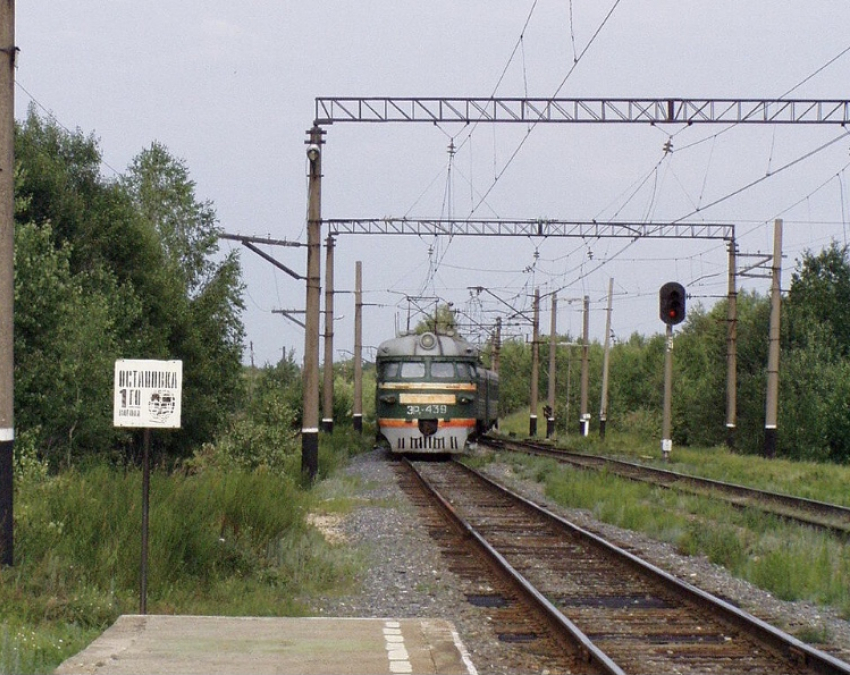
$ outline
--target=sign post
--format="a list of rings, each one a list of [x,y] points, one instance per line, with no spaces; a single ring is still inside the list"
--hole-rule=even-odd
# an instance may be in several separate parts
[[[146,614],[150,473],[150,429],[155,428],[181,428],[182,361],[134,360],[116,360],[115,365],[113,423],[115,427],[144,428],[142,503],[142,537],[140,571],[140,614]]]

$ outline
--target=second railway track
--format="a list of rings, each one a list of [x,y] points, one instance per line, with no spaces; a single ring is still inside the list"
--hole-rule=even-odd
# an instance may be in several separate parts
[[[470,538],[489,548],[491,559],[506,564],[529,594],[525,602],[538,603],[549,616],[548,625],[562,625],[573,637],[558,636],[550,639],[556,644],[572,639],[587,672],[630,673],[839,673],[850,674],[850,666],[791,637],[757,619],[673,577],[487,480],[481,475],[457,463],[416,462],[411,464],[422,483],[432,489]]]
[[[592,470],[604,470],[620,477],[722,500],[736,507],[756,509],[845,538],[850,538],[850,507],[787,495],[680,473],[607,457],[579,453],[538,443],[487,438],[481,440],[481,444],[496,450],[512,451],[549,457],[580,468]]]

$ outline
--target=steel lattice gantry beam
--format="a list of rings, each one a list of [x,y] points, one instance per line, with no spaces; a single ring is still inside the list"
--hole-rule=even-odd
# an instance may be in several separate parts
[[[560,237],[594,238],[607,237],[630,238],[674,238],[735,240],[735,226],[730,224],[610,222],[553,220],[547,219],[519,220],[497,219],[468,219],[462,220],[440,219],[376,218],[372,219],[327,219],[322,221],[331,236],[343,234],[379,234],[493,236]]]
[[[315,125],[322,126],[343,122],[509,123],[667,123],[690,124],[698,123],[749,124],[847,124],[850,120],[850,100],[768,99],[684,99],[678,98],[648,99],[602,98],[588,99],[550,98],[477,98],[331,97],[317,97],[315,101]]]

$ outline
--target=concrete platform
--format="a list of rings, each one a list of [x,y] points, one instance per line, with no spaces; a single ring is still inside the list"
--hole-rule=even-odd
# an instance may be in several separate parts
[[[436,619],[278,618],[142,615],[126,615],[121,617],[86,649],[62,663],[55,674],[150,675],[286,674],[309,675],[418,675],[423,674],[476,675],[476,671],[452,623]]]

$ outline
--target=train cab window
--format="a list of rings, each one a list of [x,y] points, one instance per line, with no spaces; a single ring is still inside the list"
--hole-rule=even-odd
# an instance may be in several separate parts
[[[380,375],[380,379],[385,380],[394,379],[398,378],[399,374],[399,362],[387,362],[382,364],[381,369]]]
[[[450,362],[440,362],[436,361],[431,363],[431,377],[435,379],[453,379],[455,376],[454,364]]]
[[[401,365],[401,371],[400,376],[404,379],[411,379],[424,378],[425,374],[425,362],[403,362]]]
[[[475,368],[473,365],[465,363],[457,363],[456,366],[459,379],[473,379],[475,376]]]

